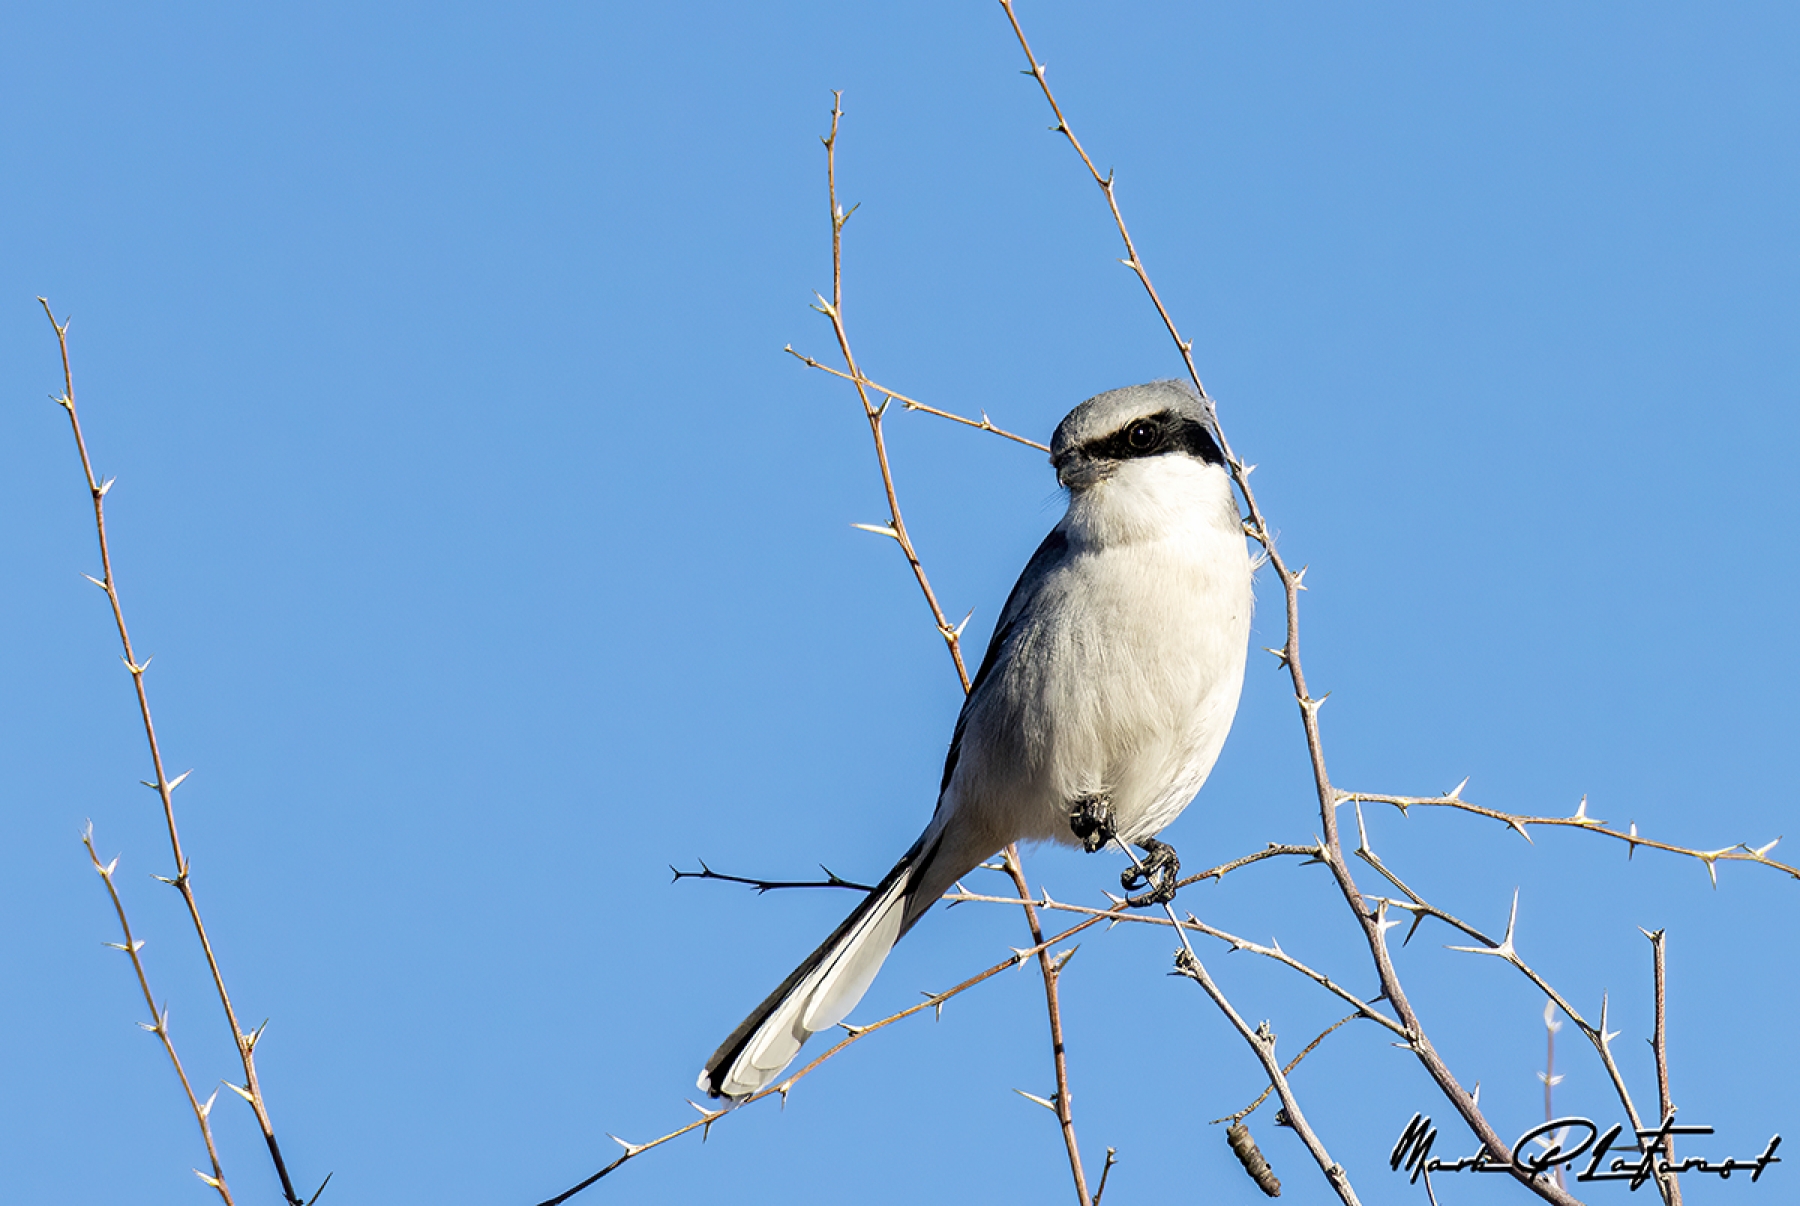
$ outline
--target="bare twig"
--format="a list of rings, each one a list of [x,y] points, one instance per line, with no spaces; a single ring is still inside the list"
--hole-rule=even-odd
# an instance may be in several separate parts
[[[1516,943],[1517,897],[1516,891],[1504,936],[1499,942],[1483,937],[1484,948],[1450,947],[1450,950],[1496,957],[1511,965],[1527,978],[1539,991],[1571,1020],[1595,1048],[1612,1083],[1616,1094],[1634,1130],[1643,1130],[1643,1120],[1633,1100],[1611,1050],[1611,1040],[1619,1034],[1607,1031],[1608,1003],[1604,995],[1599,1026],[1591,1025],[1571,1003],[1519,954]],[[1671,1199],[1672,1175],[1655,1168],[1655,1176],[1667,1206],[1674,1206]],[[1533,1186],[1548,1184],[1540,1181]]]
[[[1339,792],[1339,802],[1383,803],[1396,807],[1403,813],[1412,807],[1453,809],[1499,821],[1530,841],[1529,826],[1575,828],[1627,843],[1628,857],[1640,846],[1698,860],[1704,864],[1715,886],[1717,882],[1716,865],[1721,862],[1745,862],[1766,866],[1800,880],[1800,869],[1767,856],[1779,842],[1780,836],[1760,847],[1752,847],[1746,843],[1713,850],[1684,847],[1641,836],[1633,822],[1625,832],[1609,828],[1607,823],[1587,815],[1587,800],[1584,796],[1573,815],[1562,817],[1515,814],[1485,807],[1462,799],[1458,789],[1438,797],[1423,797]]]
[[[123,661],[131,674],[155,777],[145,785],[158,792],[175,866],[174,877],[157,877],[179,890],[203,952],[244,1070],[245,1086],[226,1083],[253,1108],[285,1195],[291,1206],[303,1206],[304,1200],[295,1192],[279,1148],[256,1072],[254,1047],[263,1029],[245,1032],[240,1025],[197,903],[173,808],[172,793],[189,772],[171,778],[167,775],[151,713],[145,680],[149,659],[139,662],[133,650],[112,566],[105,521],[104,498],[114,481],[99,481],[94,474],[76,408],[67,336],[69,322],[58,324],[46,299],[39,297],[40,302],[57,335],[65,381],[63,395],[53,398],[66,412],[78,450],[93,508],[103,573],[102,579],[88,578],[107,594],[123,650]]]
[[[994,424],[984,412],[978,421],[930,406],[882,386],[867,377],[858,377],[830,366],[794,350],[790,345],[783,349],[807,365],[843,379],[867,386],[887,399],[901,402],[905,410],[922,412],[991,433],[1046,453],[1050,451],[1048,446],[1003,429]]]
[[[1304,1116],[1281,1067],[1274,1058],[1274,1036],[1249,1027],[1217,986],[1182,933],[1183,948],[1176,955],[1177,972],[1196,981],[1252,1048],[1271,1084],[1282,1100],[1285,1117],[1322,1171],[1328,1183],[1346,1206],[1358,1206],[1359,1200],[1343,1167],[1332,1159]]]
[[[1665,997],[1666,987],[1666,932],[1659,929],[1653,932],[1644,931],[1652,946],[1653,955],[1654,1007],[1654,1027],[1651,1042],[1657,1075],[1660,1119],[1665,1122],[1673,1117],[1676,1110],[1671,1098],[1666,1039]],[[1681,1206],[1681,1193],[1675,1173],[1671,1171],[1663,1180],[1665,1201],[1671,1206]],[[1672,1166],[1675,1162],[1672,1136],[1664,1135],[1663,1156]]]
[[[1208,879],[1222,880],[1225,875],[1240,868],[1271,858],[1286,856],[1298,856],[1315,860],[1319,852],[1317,845],[1302,845],[1270,843],[1265,849],[1229,861],[1178,880],[1175,887],[1180,888]]]
[[[1642,1129],[1642,1120],[1609,1045],[1618,1033],[1607,1031],[1608,1007],[1604,997],[1598,1026],[1589,1023],[1549,981],[1520,956],[1516,944],[1517,896],[1516,892],[1504,936],[1497,940],[1468,923],[1431,904],[1389,870],[1371,848],[1360,802],[1354,805],[1359,833],[1359,845],[1355,853],[1406,895],[1406,902],[1383,897],[1373,897],[1379,921],[1385,919],[1387,908],[1398,908],[1413,914],[1413,930],[1427,916],[1436,918],[1482,943],[1481,947],[1450,947],[1451,950],[1499,957],[1519,971],[1545,996],[1547,1001],[1571,1020],[1593,1046],[1634,1129]],[[1658,1172],[1658,1183],[1667,1199],[1666,1177]],[[1566,1195],[1566,1189],[1559,1180],[1556,1187]]]
[[[1111,924],[1125,923],[1170,926],[1178,930],[1200,933],[1228,944],[1232,950],[1248,951],[1282,964],[1302,974],[1356,1009],[1356,1015],[1377,1023],[1404,1039],[1410,1037],[1402,1026],[1320,972],[1287,954],[1278,944],[1268,947],[1207,924],[1190,913],[1185,920],[1130,911],[1122,901],[1105,910],[1043,898],[1031,902],[1038,908],[1108,919]],[[959,890],[946,894],[944,899],[956,903],[982,903],[1016,905],[1019,901],[1012,898],[979,894]]]
[[[1004,868],[1014,885],[1038,950],[1038,960],[1043,979],[1051,1034],[1056,1090],[1052,1103],[1063,1136],[1071,1167],[1071,1174],[1080,1204],[1091,1206],[1075,1131],[1068,1077],[1059,992],[1059,981],[1062,967],[1073,952],[1068,952],[1058,961],[1043,944],[1042,929],[1015,844],[1009,844],[1003,853]]]
[[[1191,913],[1185,926],[1176,916],[1170,903],[1164,901],[1160,906],[1182,944],[1175,957],[1176,973],[1194,980],[1250,1046],[1283,1104],[1283,1116],[1320,1168],[1328,1184],[1346,1206],[1359,1206],[1359,1200],[1344,1168],[1331,1158],[1323,1143],[1307,1121],[1283,1070],[1274,1058],[1275,1037],[1266,1022],[1253,1031],[1222,992],[1196,954],[1185,930],[1206,928]],[[1321,974],[1303,968],[1315,980],[1343,996],[1348,996]],[[1118,843],[1142,877],[1143,866],[1128,844]],[[1254,948],[1294,967],[1302,967],[1281,952]],[[1360,1000],[1348,998],[1361,1010],[1366,1008]],[[1387,1021],[1371,1011],[1368,1015],[1376,1020]]]
[[[715,871],[701,860],[697,860],[701,869],[697,871],[683,871],[671,865],[674,880],[695,879],[742,884],[753,888],[759,893],[788,889],[844,888],[867,892],[872,890],[871,886],[839,877],[827,867],[820,866],[827,876],[826,880],[790,881],[732,875]],[[1317,847],[1270,843],[1266,849],[1226,862],[1179,880],[1177,886],[1185,887],[1209,878],[1220,879],[1232,871],[1271,858],[1285,856],[1317,857]],[[945,898],[954,901],[960,898],[952,891]],[[1003,864],[994,864],[994,870],[1007,870]],[[1021,903],[1008,897],[1008,903]]]
[[[871,886],[843,879],[821,864],[821,868],[828,878],[822,881],[780,881],[730,875],[714,871],[701,860],[696,860],[700,863],[701,871],[683,871],[671,866],[674,883],[684,879],[696,879],[735,883],[750,886],[760,894],[775,890],[823,888],[844,888],[867,892],[874,890]]]
[[[1561,1079],[1555,1072],[1555,1036],[1561,1025],[1555,1021],[1554,1003],[1547,1000],[1545,1005],[1544,1018],[1546,1033],[1546,1068],[1541,1078],[1544,1084],[1545,1122],[1552,1121],[1555,1116],[1553,1110],[1553,1091],[1555,1086]]]
[[[1546,1069],[1541,1075],[1544,1085],[1545,1123],[1553,1122],[1556,1117],[1553,1104],[1554,1090],[1561,1078],[1555,1071],[1555,1056],[1556,1036],[1562,1025],[1556,1020],[1554,1002],[1546,1000],[1543,1017],[1546,1031]],[[1566,1183],[1563,1165],[1559,1164],[1555,1167],[1554,1174],[1557,1184],[1566,1189]]]
[[[1359,1011],[1346,1015],[1317,1036],[1297,1055],[1283,1067],[1284,1074],[1291,1075],[1304,1058],[1318,1048],[1327,1037],[1347,1023],[1365,1015]],[[1250,1104],[1233,1114],[1212,1120],[1210,1126],[1222,1123],[1239,1123],[1257,1110],[1274,1090],[1272,1085],[1265,1088]]]
[[[1099,1183],[1093,1195],[1091,1206],[1101,1206],[1102,1198],[1107,1185],[1110,1172],[1116,1162],[1116,1153],[1115,1149],[1108,1147]]]
[[[1068,123],[1045,78],[1045,68],[1033,54],[1010,0],[1000,0],[1030,67],[1025,73],[1034,77],[1057,120],[1054,130],[1064,135],[1087,169],[1095,183],[1103,192],[1128,255],[1121,262],[1137,276],[1180,352],[1192,379],[1203,396],[1207,394],[1199,379],[1192,356],[1192,341],[1183,340],[1172,318],[1163,304],[1138,253],[1117,201],[1112,172],[1102,177]]]
[[[195,1169],[196,1176],[217,1192],[227,1206],[231,1206],[233,1199],[226,1182],[210,1125],[210,1113],[216,1097],[216,1090],[204,1103],[198,1099],[173,1044],[169,1031],[167,1010],[156,1005],[141,957],[143,942],[134,938],[120,897],[112,876],[119,859],[102,865],[94,848],[91,823],[82,833],[82,841],[94,868],[103,879],[122,931],[123,942],[106,944],[124,952],[129,957],[145,1002],[154,1021],[139,1025],[159,1038],[169,1058],[200,1129],[212,1169],[210,1176]]]
[[[870,402],[868,382],[856,364],[843,318],[842,232],[854,209],[845,212],[838,200],[835,169],[835,149],[839,123],[842,117],[841,92],[834,92],[830,134],[822,140],[827,152],[828,190],[832,231],[832,300],[821,298],[815,308],[830,320],[851,380],[857,391],[872,436],[889,511],[888,525],[868,529],[893,538],[900,547],[925,598],[937,628],[951,656],[965,693],[971,681],[962,656],[960,643],[962,626],[951,624],[939,604],[902,517],[882,427],[887,401],[878,406]]]
[[[697,1130],[704,1132],[713,1124],[751,1104],[773,1095],[785,1097],[793,1087],[817,1068],[866,1036],[929,1009],[941,1013],[944,1003],[1007,970],[1018,966],[1027,960],[1068,940],[1103,920],[1096,917],[1077,923],[1033,947],[1015,951],[1005,959],[941,993],[927,994],[925,1001],[865,1026],[845,1026],[848,1035],[790,1076],[726,1109],[712,1110],[696,1105],[702,1117],[686,1125],[645,1143],[637,1144],[613,1137],[624,1150],[620,1156],[574,1186],[542,1202],[538,1206],[559,1206],[607,1176],[637,1156]]]

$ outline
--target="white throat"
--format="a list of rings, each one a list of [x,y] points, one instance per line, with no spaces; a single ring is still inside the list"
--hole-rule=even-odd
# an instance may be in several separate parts
[[[1182,455],[1167,455],[1123,462],[1109,476],[1073,494],[1061,527],[1073,545],[1105,548],[1226,532],[1241,533],[1241,519],[1230,479],[1224,468]]]

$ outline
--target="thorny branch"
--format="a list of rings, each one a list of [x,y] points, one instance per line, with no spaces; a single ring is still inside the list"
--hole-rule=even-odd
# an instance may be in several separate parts
[[[1262,545],[1285,590],[1288,635],[1284,653],[1301,709],[1325,822],[1327,848],[1323,860],[1330,867],[1346,899],[1357,914],[1376,957],[1382,983],[1422,1058],[1435,1063],[1446,1092],[1467,1098],[1431,1048],[1409,1006],[1387,959],[1382,932],[1362,907],[1337,846],[1332,804],[1333,796],[1318,739],[1317,712],[1319,702],[1308,696],[1299,661],[1298,630],[1298,595],[1302,575],[1287,569],[1249,485],[1250,468],[1235,456],[1221,430],[1221,443],[1247,507],[1246,531]],[[1032,51],[1010,0],[1000,0],[1028,63],[1028,67],[1056,118],[1055,130],[1064,135],[1103,192],[1127,252],[1124,262],[1137,276],[1178,349],[1197,391],[1211,403],[1192,359],[1192,341],[1184,340],[1151,281],[1119,208],[1112,175],[1101,176],[1069,124],[1046,79],[1045,70]],[[1178,970],[1197,981],[1249,1043],[1280,1095],[1296,1132],[1336,1192],[1347,1203],[1356,1200],[1347,1176],[1305,1121],[1268,1044],[1261,1042],[1224,998],[1178,928],[1185,958],[1178,962]],[[1476,1133],[1497,1153],[1505,1151],[1501,1138],[1484,1121]],[[1465,1114],[1481,1119],[1471,1104]]]
[[[158,1037],[164,1047],[199,1126],[212,1168],[210,1175],[194,1170],[203,1182],[216,1191],[227,1206],[231,1206],[233,1199],[226,1182],[210,1125],[210,1113],[217,1095],[217,1090],[203,1103],[198,1099],[174,1046],[169,1032],[167,1011],[156,1004],[140,954],[144,943],[134,938],[122,901],[112,877],[119,859],[102,865],[94,848],[91,823],[82,833],[82,840],[94,869],[102,878],[116,913],[124,942],[106,944],[124,952],[130,958],[142,995],[154,1021],[139,1025]]]
[[[1361,1206],[1345,1169],[1331,1158],[1320,1139],[1307,1121],[1284,1073],[1274,1056],[1275,1037],[1266,1024],[1252,1030],[1212,978],[1192,946],[1186,930],[1202,926],[1191,913],[1185,926],[1176,916],[1171,904],[1165,901],[1159,906],[1174,929],[1182,947],[1175,955],[1175,972],[1195,981],[1249,1045],[1283,1104],[1283,1117],[1318,1164],[1326,1180],[1345,1206]],[[1256,949],[1304,971],[1318,982],[1346,997],[1327,978],[1296,963],[1281,953]],[[1144,870],[1135,853],[1125,843],[1118,844],[1140,873]],[[1386,1021],[1377,1014],[1370,1013],[1370,1018]],[[1115,901],[1115,909],[1125,902]],[[1350,998],[1360,1008],[1363,1003]]]
[[[1282,964],[1306,977],[1355,1008],[1357,1016],[1377,1023],[1404,1039],[1408,1036],[1400,1025],[1333,981],[1326,975],[1287,954],[1278,944],[1268,947],[1212,926],[1190,914],[1183,920],[1130,911],[1121,901],[1106,909],[1055,901],[1044,895],[1032,902],[1036,908],[1109,919],[1112,924],[1129,923],[1163,926],[1202,934],[1225,943],[1234,951],[1248,951]],[[1016,898],[979,894],[960,889],[946,894],[945,899],[953,903],[984,903],[1017,906],[1020,902]]]
[[[907,530],[900,508],[886,446],[883,421],[888,403],[872,404],[868,387],[853,355],[843,317],[842,232],[854,209],[845,212],[838,200],[835,169],[835,149],[839,123],[842,117],[841,92],[834,92],[830,134],[823,139],[827,154],[828,190],[832,230],[832,300],[821,298],[814,308],[831,320],[833,330],[864,411],[873,440],[889,512],[888,525],[867,529],[893,538],[900,547],[926,600],[937,629],[945,642],[964,691],[969,691],[971,682],[961,652],[961,625],[952,625],[941,608]]]
[[[1461,786],[1439,797],[1416,797],[1362,793],[1338,792],[1338,803],[1381,803],[1397,807],[1403,814],[1413,807],[1452,809],[1500,821],[1529,841],[1528,825],[1575,828],[1628,843],[1628,857],[1640,846],[1695,859],[1705,864],[1715,888],[1717,884],[1716,864],[1720,862],[1747,862],[1767,866],[1800,880],[1800,869],[1766,856],[1781,841],[1779,837],[1760,847],[1752,847],[1743,843],[1714,850],[1703,850],[1670,844],[1641,836],[1634,822],[1623,832],[1609,828],[1607,822],[1587,816],[1587,798],[1583,797],[1575,813],[1565,817],[1535,816],[1509,813],[1489,808],[1461,799]]]
[[[1321,1045],[1324,1039],[1347,1023],[1365,1015],[1360,1010],[1344,1016],[1317,1036],[1283,1067],[1283,1073],[1290,1075],[1304,1059]],[[1272,1085],[1267,1087],[1249,1104],[1235,1113],[1211,1121],[1211,1126],[1223,1123],[1237,1124],[1257,1110],[1274,1090]]]
[[[928,405],[882,386],[865,376],[861,377],[844,372],[796,351],[789,346],[783,349],[808,366],[867,387],[883,395],[885,399],[901,402],[905,410],[922,412],[994,434],[1017,443],[1048,453],[1049,447],[1029,438],[1005,430],[994,425],[984,411],[979,421]]]
[[[1160,298],[1138,253],[1117,201],[1112,172],[1102,177],[1068,123],[1045,78],[1045,68],[1033,54],[1010,0],[999,0],[1030,66],[1025,73],[1034,77],[1057,120],[1053,130],[1064,135],[1085,166],[1095,183],[1102,189],[1128,256],[1121,262],[1137,276],[1181,355],[1192,379],[1203,396],[1207,394],[1200,381],[1192,356],[1192,342],[1183,340],[1173,320]]]
[[[787,881],[769,880],[725,874],[714,871],[701,860],[699,872],[683,871],[671,866],[674,883],[686,879],[700,879],[742,884],[752,887],[759,895],[774,890],[824,888],[843,888],[869,892],[873,890],[871,886],[843,879],[821,865],[828,879],[821,881]]]
[[[869,886],[844,879],[822,866],[828,878],[822,881],[786,881],[719,873],[700,860],[701,871],[684,871],[671,867],[675,881],[694,879],[744,884],[760,892],[794,888],[850,888],[865,891],[872,890]],[[1221,879],[1233,871],[1274,857],[1295,856],[1316,860],[1318,846],[1270,843],[1265,849],[1235,858],[1180,879],[1176,887],[1184,887],[1210,879]],[[990,869],[1005,871],[1003,864],[983,864]],[[954,902],[957,898],[955,892],[945,894],[945,899]]]
[[[1319,1166],[1329,1184],[1346,1206],[1358,1206],[1359,1201],[1343,1167],[1332,1159],[1305,1118],[1274,1052],[1274,1036],[1261,1029],[1252,1029],[1225,997],[1195,953],[1185,933],[1177,929],[1183,946],[1176,956],[1176,971],[1196,982],[1249,1044],[1282,1102],[1287,1124],[1293,1128]]]
[[[1221,879],[1230,872],[1269,858],[1285,856],[1300,856],[1314,859],[1318,852],[1317,846],[1270,843],[1265,849],[1227,862],[1178,880],[1176,886],[1180,888],[1209,879]]]
[[[263,1028],[245,1032],[240,1024],[199,909],[173,808],[173,792],[191,771],[171,778],[167,775],[151,712],[145,679],[149,658],[140,663],[134,653],[112,567],[105,520],[104,499],[114,480],[99,481],[94,473],[77,412],[67,338],[69,322],[57,323],[46,298],[37,298],[56,332],[64,375],[64,392],[53,400],[65,410],[71,426],[93,506],[103,577],[90,579],[106,593],[121,642],[124,663],[131,674],[155,778],[147,783],[159,796],[175,866],[174,877],[157,877],[179,890],[202,949],[246,1076],[244,1086],[226,1083],[253,1108],[289,1206],[303,1206],[303,1200],[294,1189],[274,1133],[256,1071],[254,1048]]]
[[[1059,990],[1060,976],[1063,968],[1074,953],[1073,947],[1058,959],[1043,944],[1042,928],[1015,844],[1009,844],[1003,853],[1004,869],[1014,885],[1017,895],[1015,903],[1022,904],[1033,939],[1038,946],[1038,960],[1044,983],[1053,1051],[1053,1061],[1057,1092],[1050,1105],[1057,1118],[1071,1162],[1071,1173],[1079,1201],[1085,1206],[1091,1205],[1075,1132],[1069,1089]]]
[[[571,1188],[542,1202],[538,1206],[558,1206],[604,1178],[637,1156],[696,1130],[707,1131],[712,1125],[737,1109],[773,1095],[780,1095],[783,1100],[794,1085],[840,1052],[868,1035],[929,1009],[940,1014],[945,1003],[995,976],[1063,943],[1104,919],[1095,917],[1080,922],[1032,947],[1015,951],[1003,960],[941,993],[927,994],[925,1001],[865,1026],[842,1025],[848,1035],[793,1074],[732,1107],[712,1111],[691,1102],[701,1115],[699,1119],[650,1141],[638,1144],[611,1136],[624,1150],[619,1157]]]
[[[1667,1055],[1665,1005],[1666,993],[1665,930],[1645,931],[1653,950],[1654,1025],[1651,1043],[1657,1075],[1660,1119],[1669,1120],[1676,1110],[1671,1098]],[[1668,1206],[1681,1206],[1681,1196],[1678,1181],[1671,1172],[1664,1181],[1664,1196]],[[1672,1136],[1664,1136],[1663,1157],[1673,1165],[1675,1159]]]
[[[1603,995],[1599,1026],[1591,1025],[1572,1004],[1519,954],[1516,945],[1517,894],[1515,893],[1504,936],[1498,940],[1430,903],[1390,871],[1371,848],[1360,804],[1354,805],[1360,837],[1356,854],[1408,897],[1402,902],[1384,896],[1370,897],[1375,903],[1377,915],[1386,927],[1386,910],[1396,908],[1412,913],[1414,918],[1407,940],[1425,916],[1433,917],[1474,938],[1481,947],[1449,947],[1452,951],[1493,956],[1502,959],[1523,974],[1545,998],[1571,1020],[1594,1047],[1634,1130],[1642,1130],[1642,1120],[1611,1050],[1611,1041],[1618,1034],[1607,1030],[1608,1003]],[[1673,1176],[1657,1171],[1657,1183],[1668,1206],[1672,1206]],[[1557,1181],[1557,1191],[1567,1194],[1566,1188]]]

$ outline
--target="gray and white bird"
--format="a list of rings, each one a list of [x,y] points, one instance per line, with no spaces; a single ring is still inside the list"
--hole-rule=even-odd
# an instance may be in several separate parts
[[[1138,845],[1147,857],[1121,877],[1137,906],[1171,898],[1178,868],[1173,850],[1154,837],[1187,806],[1211,772],[1233,721],[1241,690],[1252,607],[1252,565],[1212,406],[1183,383],[1164,381],[1106,392],[1079,405],[1057,426],[1050,461],[1069,496],[1067,512],[1031,557],[1008,598],[953,732],[934,816],[919,839],[856,908],[730,1035],[707,1062],[697,1084],[712,1097],[743,1099],[774,1083],[810,1036],[838,1024],[862,997],[891,948],[956,881],[1011,842],[1054,840],[1098,850],[1109,841]]]

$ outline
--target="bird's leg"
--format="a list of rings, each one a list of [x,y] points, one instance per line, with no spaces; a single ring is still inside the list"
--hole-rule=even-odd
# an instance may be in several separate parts
[[[1121,884],[1128,892],[1140,887],[1148,887],[1149,891],[1127,897],[1126,905],[1135,908],[1168,903],[1174,899],[1180,864],[1176,852],[1172,846],[1152,838],[1148,838],[1134,843],[1144,851],[1145,858],[1121,874]]]
[[[1079,797],[1070,808],[1070,828],[1088,854],[1095,853],[1115,838],[1117,833],[1109,798],[1105,793]]]

